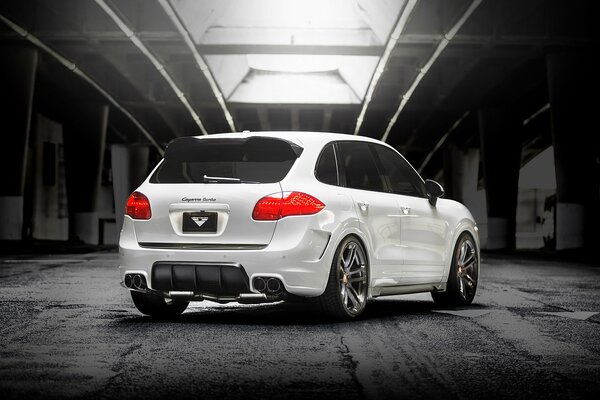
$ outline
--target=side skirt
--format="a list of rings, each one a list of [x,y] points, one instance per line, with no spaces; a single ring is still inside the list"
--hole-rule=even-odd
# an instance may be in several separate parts
[[[442,292],[446,290],[446,283],[439,283],[435,284],[404,285],[397,286],[375,287],[371,288],[371,297],[375,297],[389,295],[395,295],[408,294],[428,292]]]

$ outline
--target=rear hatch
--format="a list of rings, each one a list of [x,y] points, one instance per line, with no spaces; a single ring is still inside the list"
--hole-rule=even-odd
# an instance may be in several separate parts
[[[135,229],[138,241],[143,246],[149,247],[196,248],[258,248],[268,245],[274,233],[276,221],[255,221],[252,217],[254,206],[264,196],[281,192],[280,182],[287,174],[302,151],[301,147],[283,139],[269,137],[229,138],[203,138],[187,137],[174,140],[167,147],[163,161],[150,178],[139,190],[149,198],[152,215],[151,220],[135,220]]]

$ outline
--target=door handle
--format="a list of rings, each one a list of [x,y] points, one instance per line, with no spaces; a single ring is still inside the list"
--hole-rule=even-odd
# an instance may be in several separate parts
[[[364,202],[360,201],[356,203],[360,206],[361,211],[366,212],[368,210],[369,204],[366,202]]]
[[[410,212],[411,208],[407,206],[400,206],[400,208],[401,210],[404,215],[408,215]]]

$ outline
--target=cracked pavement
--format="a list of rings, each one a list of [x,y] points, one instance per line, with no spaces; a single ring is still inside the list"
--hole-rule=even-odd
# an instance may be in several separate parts
[[[117,252],[108,250],[80,254],[0,256],[0,396],[4,398],[155,398],[193,396],[204,398],[270,398],[343,397],[347,399],[414,398],[442,397],[447,398],[600,398],[600,267],[555,260],[483,255],[481,281],[473,306],[449,311],[436,308],[428,294],[379,298],[369,303],[365,317],[358,321],[340,323],[328,321],[306,306],[282,303],[259,305],[193,303],[177,321],[155,321],[136,312],[126,290],[119,286]]]

